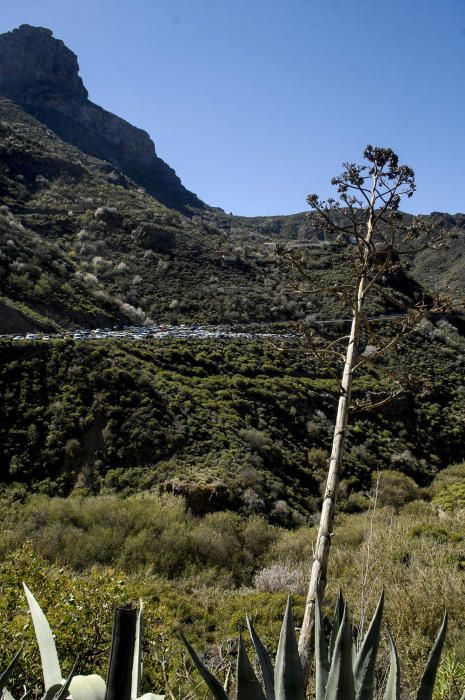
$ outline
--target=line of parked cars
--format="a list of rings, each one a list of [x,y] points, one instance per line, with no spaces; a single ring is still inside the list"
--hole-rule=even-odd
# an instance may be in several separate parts
[[[108,328],[82,329],[60,333],[28,333],[23,335],[17,334],[6,334],[0,335],[0,340],[27,341],[51,341],[57,339],[71,339],[76,341],[100,339],[121,338],[136,340],[155,338],[159,339],[171,337],[176,338],[246,338],[250,339],[275,336],[278,334],[235,331],[227,326],[206,326],[194,325],[190,326],[181,324],[174,326],[162,325],[140,326],[128,326]],[[281,333],[278,337],[284,337]]]

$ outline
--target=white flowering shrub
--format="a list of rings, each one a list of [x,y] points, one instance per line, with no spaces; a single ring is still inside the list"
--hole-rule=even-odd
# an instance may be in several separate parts
[[[253,581],[254,587],[258,590],[264,592],[270,592],[285,591],[291,593],[301,594],[305,592],[306,584],[306,579],[302,570],[294,568],[290,568],[287,564],[280,562],[262,569],[255,574]]]

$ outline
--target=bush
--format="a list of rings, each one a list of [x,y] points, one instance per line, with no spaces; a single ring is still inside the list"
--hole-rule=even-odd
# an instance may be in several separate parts
[[[5,553],[27,540],[31,541],[39,553],[50,561],[67,565],[81,573],[95,564],[118,567],[129,573],[144,571],[149,574],[170,578],[197,575],[204,569],[216,570],[219,577],[238,585],[251,583],[253,574],[263,565],[271,547],[278,537],[280,530],[257,516],[247,517],[228,512],[214,513],[197,519],[187,510],[184,498],[169,494],[122,497],[113,496],[53,498],[42,495],[34,495],[21,507],[12,501],[2,500],[2,511],[4,535],[1,549]]]
[[[256,573],[253,579],[254,586],[257,590],[270,593],[271,592],[285,591],[289,593],[297,593],[304,594],[306,585],[306,578],[302,569],[295,569],[291,568],[286,564],[281,562],[262,569]]]
[[[445,469],[438,474],[433,483],[430,490],[433,496],[432,504],[440,510],[449,511],[465,508],[465,463],[460,464],[453,465]]]
[[[437,507],[438,509],[446,511],[452,511],[458,509],[465,509],[465,479],[462,483],[451,483],[447,488],[438,493],[438,494],[432,501],[433,505]]]
[[[72,459],[77,458],[80,452],[81,446],[79,440],[73,438],[66,441],[64,449],[66,454]]]
[[[416,500],[419,496],[419,488],[413,479],[400,472],[386,470],[380,472],[378,491],[378,504],[381,506],[391,506],[398,509],[410,501]],[[372,481],[376,482],[378,476],[376,472],[372,476]]]

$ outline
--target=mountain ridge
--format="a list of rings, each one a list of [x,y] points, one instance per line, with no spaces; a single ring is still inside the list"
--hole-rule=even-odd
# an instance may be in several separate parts
[[[66,141],[97,157],[111,162],[168,206],[184,210],[188,207],[201,208],[205,205],[191,192],[184,187],[173,169],[157,156],[155,146],[149,135],[144,131],[90,101],[86,89],[80,76],[77,56],[60,40],[56,39],[50,29],[23,24],[18,28],[0,35],[0,95],[11,99],[45,124]]]

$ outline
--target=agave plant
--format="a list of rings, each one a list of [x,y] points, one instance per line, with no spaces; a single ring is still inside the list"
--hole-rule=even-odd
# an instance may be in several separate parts
[[[24,644],[23,644],[11,661],[8,666],[4,671],[0,673],[0,697],[5,700],[13,700],[10,693],[6,688],[6,686],[18,662],[22,652]]]
[[[95,674],[86,676],[74,675],[74,666],[70,676],[65,680],[62,675],[54,638],[48,621],[39,604],[27,586],[23,584],[26,597],[32,619],[40,654],[45,690],[44,700],[51,700],[67,684],[73,700],[105,700],[105,681],[99,676]],[[69,692],[62,697],[66,698]]]
[[[298,652],[298,647],[293,618],[290,597],[287,604],[280,635],[274,668],[268,653],[256,632],[250,620],[246,618],[249,631],[259,662],[263,678],[264,689],[256,675],[247,653],[243,640],[239,638],[236,678],[236,700],[305,700],[305,685],[304,676]],[[207,668],[184,636],[183,641],[193,661],[216,700],[230,700],[224,687]]]
[[[315,629],[315,700],[375,700],[375,666],[381,636],[384,598],[382,594],[366,634],[357,652],[353,644],[347,606],[341,594],[335,609],[329,645],[324,638],[323,625],[320,603],[316,600]],[[290,600],[288,598],[276,656],[274,669],[269,655],[248,618],[247,623],[263,677],[263,688],[255,673],[243,642],[239,639],[236,675],[236,700],[305,700],[306,693],[304,676],[299,656]],[[444,642],[447,625],[446,613],[424,670],[415,700],[432,700],[434,684]],[[390,669],[383,700],[401,700],[400,667],[396,646],[388,630],[390,653]],[[183,637],[184,643],[196,666],[216,700],[230,700],[225,687],[213,675],[198,656],[187,640]],[[465,700],[465,691],[461,699]]]
[[[75,675],[76,661],[71,672],[67,678],[63,678],[53,635],[47,619],[34,596],[25,584],[23,584],[39,648],[43,673],[45,692],[42,700],[64,700],[70,696],[74,700],[105,700],[106,692],[106,683],[101,676],[94,674],[84,676]],[[132,673],[131,694],[131,700],[163,700],[165,696],[149,693],[139,697],[142,666],[141,646],[142,642],[143,608],[141,603],[138,614]],[[14,700],[5,686],[19,658],[20,650],[4,673],[0,677],[0,690],[3,686],[3,699],[8,700]]]

